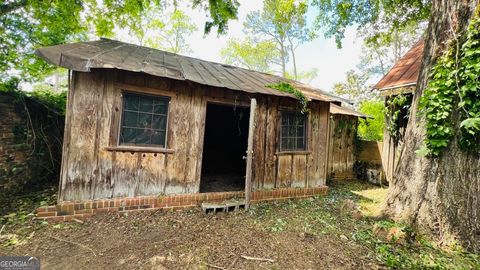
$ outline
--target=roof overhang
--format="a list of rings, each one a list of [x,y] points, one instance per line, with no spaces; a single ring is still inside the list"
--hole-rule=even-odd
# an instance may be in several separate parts
[[[297,98],[292,94],[269,88],[267,85],[285,82],[290,84],[301,91],[309,100],[314,100],[330,102],[345,102],[346,100],[300,82],[274,75],[194,58],[136,45],[108,39],[103,39],[95,41],[66,44],[36,49],[35,54],[52,64],[76,71],[88,72],[92,69],[117,69],[135,72],[141,72],[155,76],[164,77],[179,80],[184,80],[210,86],[226,88],[232,90],[284,97]]]
[[[382,89],[380,89],[380,96],[387,97],[389,96],[393,96],[403,94],[412,94],[415,92],[416,84],[417,83],[409,83],[411,84],[407,84],[393,87]]]
[[[342,107],[332,103],[330,103],[330,112],[331,114],[348,115],[357,117],[365,119],[368,118],[373,118],[370,116],[368,116],[362,113],[346,107]]]

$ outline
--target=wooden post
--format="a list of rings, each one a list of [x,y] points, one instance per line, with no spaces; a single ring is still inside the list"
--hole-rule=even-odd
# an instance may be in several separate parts
[[[249,130],[248,135],[247,158],[246,171],[245,194],[245,209],[248,210],[250,205],[252,181],[252,172],[253,150],[253,140],[255,128],[255,121],[256,107],[257,103],[255,98],[252,98],[250,107]]]

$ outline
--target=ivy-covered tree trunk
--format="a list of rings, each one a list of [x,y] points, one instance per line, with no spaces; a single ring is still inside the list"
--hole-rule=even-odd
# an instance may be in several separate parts
[[[419,229],[427,229],[445,243],[457,241],[472,251],[480,252],[480,159],[478,153],[469,154],[461,150],[458,145],[458,136],[454,136],[445,150],[438,158],[422,157],[414,152],[423,146],[426,133],[425,120],[422,116],[418,115],[419,101],[427,85],[429,74],[438,56],[445,50],[447,41],[455,38],[464,33],[478,5],[478,0],[433,0],[432,13],[426,37],[422,68],[419,77],[405,136],[405,140],[394,178],[391,183],[385,207],[385,213],[398,221],[403,221],[413,225]],[[458,109],[456,105],[452,115],[454,129],[459,130]]]

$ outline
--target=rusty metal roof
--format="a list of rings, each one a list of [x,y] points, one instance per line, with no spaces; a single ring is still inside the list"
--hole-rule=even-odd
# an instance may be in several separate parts
[[[370,116],[368,116],[362,113],[346,107],[342,107],[337,105],[333,103],[330,103],[330,113],[332,114],[336,114],[349,115],[358,117],[366,119],[367,118],[373,118]]]
[[[88,72],[93,68],[108,68],[126,70],[136,72],[142,72],[156,76],[170,78],[178,80],[185,80],[216,87],[222,87],[233,90],[279,96],[295,97],[291,94],[283,92],[265,86],[282,82],[287,82],[304,93],[306,97],[312,100],[349,102],[348,101],[302,83],[273,75],[228,65],[198,59],[141,46],[108,39],[102,39],[95,41],[66,44],[41,48],[36,50],[35,54],[52,64],[77,71]]]
[[[415,85],[417,81],[421,66],[422,62],[423,52],[424,46],[424,42],[425,41],[421,40],[414,45],[391,69],[373,88],[381,90],[385,90]]]

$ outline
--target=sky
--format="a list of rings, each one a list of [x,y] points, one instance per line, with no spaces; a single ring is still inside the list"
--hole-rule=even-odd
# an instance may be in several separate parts
[[[342,49],[337,49],[336,44],[334,39],[325,39],[321,33],[317,39],[308,43],[300,45],[296,51],[297,57],[297,65],[299,71],[307,71],[317,67],[318,70],[318,76],[308,84],[326,91],[331,91],[335,83],[344,81],[346,72],[351,69],[354,69],[359,62],[359,58],[361,50],[362,40],[356,38],[355,29],[352,28],[347,30]],[[249,0],[245,1],[240,1],[238,20],[229,22],[229,29],[225,35],[218,36],[214,29],[210,34],[205,36],[203,31],[205,22],[207,19],[205,10],[197,9],[192,9],[187,3],[179,8],[184,11],[198,27],[198,30],[191,36],[187,38],[189,45],[193,52],[189,55],[197,58],[217,62],[222,62],[220,55],[221,49],[225,47],[229,38],[236,38],[241,39],[246,36],[243,32],[243,23],[248,13],[257,10],[261,10],[263,1],[258,1]],[[307,15],[307,20],[312,21],[315,17],[315,8],[311,7]],[[128,33],[124,32],[118,34],[119,39],[129,41]],[[191,1],[184,1],[188,3]]]

